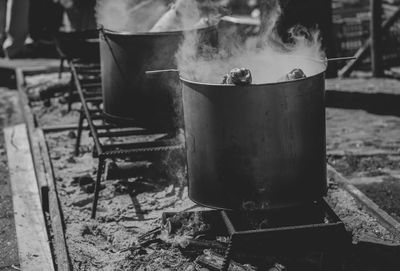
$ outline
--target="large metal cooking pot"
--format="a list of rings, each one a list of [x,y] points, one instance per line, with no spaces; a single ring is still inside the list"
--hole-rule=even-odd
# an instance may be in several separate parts
[[[171,105],[155,102],[154,101],[158,96],[153,96],[153,101],[150,99],[142,99],[149,88],[157,88],[157,86],[153,81],[151,87],[147,84],[151,81],[146,79],[145,72],[153,70],[176,69],[175,55],[184,36],[184,31],[163,32],[153,33],[121,33],[104,30],[101,35],[100,44],[104,114],[110,120],[116,123],[134,123],[150,129],[163,129],[166,127],[159,127],[160,122],[154,119],[150,120],[148,112],[153,108],[159,112],[170,112]],[[190,30],[188,31],[199,31],[201,39],[210,42],[215,42],[217,33],[215,25],[205,28]],[[155,103],[158,107],[154,108]]]
[[[324,71],[308,78],[285,82],[244,86],[205,84],[181,78],[183,85],[182,90],[188,167],[189,197],[194,201],[205,206],[230,209],[243,208],[260,208],[304,201],[311,201],[325,195],[327,189],[326,174],[324,79]]]

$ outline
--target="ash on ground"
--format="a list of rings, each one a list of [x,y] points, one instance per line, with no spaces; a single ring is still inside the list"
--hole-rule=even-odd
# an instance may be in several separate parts
[[[203,210],[191,201],[187,195],[187,186],[183,183],[173,183],[165,179],[141,177],[110,181],[104,181],[100,195],[96,220],[89,219],[93,197],[93,184],[97,167],[97,159],[92,157],[92,141],[87,132],[83,133],[80,156],[74,156],[75,131],[47,133],[46,138],[48,144],[56,178],[56,186],[59,195],[65,223],[67,243],[74,270],[192,270],[195,257],[184,252],[183,245],[172,242],[155,242],[142,247],[138,238],[152,229],[163,226],[162,219],[163,213],[168,211]],[[367,162],[348,163],[357,167],[340,166],[342,160],[351,155],[358,155],[357,151],[372,152],[378,150],[396,150],[398,142],[391,141],[390,134],[395,134],[400,127],[400,120],[395,117],[376,116],[360,110],[327,109],[327,145],[329,161],[345,172],[346,176],[357,177],[359,173],[370,174],[371,166],[365,166]],[[352,232],[354,241],[365,235],[372,236],[381,240],[398,240],[398,237],[393,235],[384,228],[358,204],[354,200],[349,194],[338,185],[334,179],[330,178],[330,187],[327,200],[346,225],[347,231]],[[68,112],[67,105],[59,102],[62,97],[51,99],[49,105],[39,101],[32,102],[32,109],[40,125],[78,124],[78,104],[74,104],[72,112]],[[194,220],[191,227],[181,229],[178,236],[194,236],[193,228],[200,231],[208,229]],[[398,167],[384,159],[381,167],[374,169],[377,173],[393,174]],[[328,87],[334,85],[346,84],[346,80],[340,81],[328,81]],[[397,161],[397,154],[390,154],[385,158]],[[33,76],[27,82],[34,85],[38,79]],[[378,127],[383,128],[370,134],[368,129],[374,129]],[[222,246],[228,240],[219,239]],[[49,80],[55,80],[53,75]]]

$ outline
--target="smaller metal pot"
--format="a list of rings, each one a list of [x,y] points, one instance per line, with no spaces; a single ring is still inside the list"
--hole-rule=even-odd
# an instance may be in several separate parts
[[[168,79],[165,77],[161,80],[152,81],[145,75],[146,71],[170,69],[174,69],[177,67],[175,59],[175,55],[184,37],[185,31],[162,32],[146,33],[122,33],[104,30],[101,36],[100,42],[102,80],[104,111],[104,115],[111,121],[115,123],[126,124],[133,123],[148,129],[162,129],[165,127],[158,127],[151,113],[149,116],[149,111],[159,116],[158,112],[162,112],[166,110],[171,112],[172,108],[164,110],[165,106],[176,106],[174,105],[163,105],[160,100],[164,99],[157,96],[168,83],[161,81]],[[217,37],[216,26],[189,30],[187,31],[197,31],[204,40],[211,43],[216,42]],[[170,84],[175,85],[174,80]]]

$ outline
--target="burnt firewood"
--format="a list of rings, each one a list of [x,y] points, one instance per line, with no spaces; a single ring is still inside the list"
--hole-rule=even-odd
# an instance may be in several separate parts
[[[267,271],[286,271],[286,267],[281,264],[277,263],[276,263]]]
[[[221,254],[225,254],[224,253],[227,247],[227,245],[223,243],[214,240],[194,239],[187,239],[187,242],[185,247],[180,249],[182,252],[186,254],[195,254],[199,255],[203,253],[203,251],[207,249],[211,249],[216,252]]]
[[[168,218],[165,222],[164,227],[169,235],[173,235],[186,236],[195,237],[202,234],[207,233],[210,229],[210,225],[204,222],[200,212],[196,212],[192,213],[178,213],[172,217]]]
[[[206,268],[210,270],[217,271],[221,270],[224,261],[224,257],[221,255],[213,252],[209,250],[205,250],[203,255],[200,256],[196,258],[195,263],[202,267]],[[230,261],[230,265],[228,270],[233,271],[255,271],[258,270],[254,267],[250,265],[246,264],[241,264],[234,261]]]
[[[157,227],[143,234],[138,237],[138,242],[141,247],[145,247],[149,245],[149,244],[156,243],[160,241],[161,241],[158,237],[161,233],[162,232],[162,228],[161,227]]]
[[[91,175],[89,174],[84,174],[84,175],[73,177],[73,181],[70,183],[73,185],[77,185],[82,186],[90,184],[94,184],[95,182]]]

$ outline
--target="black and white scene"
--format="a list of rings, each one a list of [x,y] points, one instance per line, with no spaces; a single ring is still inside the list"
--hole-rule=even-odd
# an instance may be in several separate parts
[[[400,271],[400,0],[0,0],[0,271],[137,271]]]

